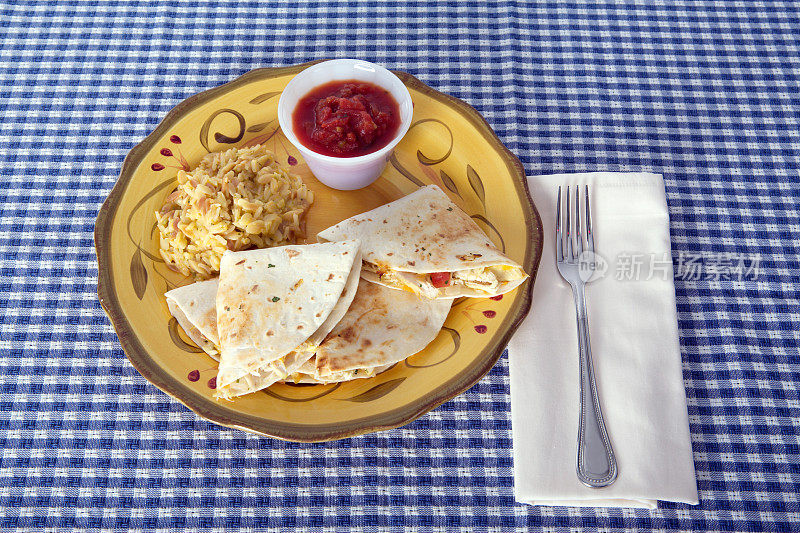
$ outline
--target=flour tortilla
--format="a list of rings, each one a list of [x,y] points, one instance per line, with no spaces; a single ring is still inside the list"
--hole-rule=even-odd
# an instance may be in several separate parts
[[[333,329],[316,351],[314,378],[321,381],[337,378],[343,373],[358,371],[371,372],[375,369],[396,363],[420,351],[436,338],[450,310],[452,299],[423,299],[409,292],[395,290],[361,279],[355,297],[343,318]]]
[[[311,350],[320,343],[333,328],[343,317],[354,297],[360,277],[360,250],[354,261],[354,266],[349,276],[341,296],[335,307],[326,320],[317,330],[300,348],[271,363],[265,368],[257,372],[247,374],[227,386],[218,396],[225,398],[243,395],[263,389],[278,381],[285,381],[288,376],[298,375],[309,363],[313,364],[314,354]],[[315,366],[311,366],[312,372]]]
[[[218,284],[218,279],[207,280],[180,287],[167,292],[165,296],[170,313],[174,316],[189,338],[215,360],[219,361],[219,339],[217,334],[216,315],[216,307],[215,303]]]
[[[422,188],[403,198],[346,220],[319,233],[318,240],[322,242],[361,238],[364,264],[362,278],[388,287],[409,291],[428,298],[489,297],[505,293],[522,284],[528,276],[518,264],[500,252],[470,216],[453,203],[441,189],[433,184]],[[432,284],[429,274],[439,272],[451,273],[450,285],[438,288]]]
[[[281,382],[293,384],[330,384],[374,377],[387,370],[395,366],[395,364],[381,366],[368,369],[360,369],[356,371],[344,372],[333,374],[326,378],[315,377],[313,373],[307,374],[299,371]]]
[[[224,398],[246,394],[264,388],[294,372],[312,356],[317,346],[345,313],[353,297],[361,266],[359,240],[350,240],[335,243],[289,246],[239,252],[226,252],[222,258],[216,303],[218,332],[221,351],[220,366],[217,378],[217,396]]]
[[[296,384],[329,384],[373,377],[395,366],[396,363],[375,367],[340,372],[331,374],[323,378],[319,376],[315,376],[316,368],[316,359],[313,357],[307,361],[293,374],[281,381],[285,383]]]

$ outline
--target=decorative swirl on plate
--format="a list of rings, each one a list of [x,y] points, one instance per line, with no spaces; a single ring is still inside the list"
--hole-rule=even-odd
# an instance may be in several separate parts
[[[255,124],[247,128],[247,132],[253,133],[261,131],[274,122],[274,119],[269,121],[261,123]]]
[[[127,220],[127,233],[128,237],[137,250],[132,255],[129,267],[129,273],[134,292],[141,301],[148,285],[148,273],[146,268],[142,259],[142,255],[148,258],[152,261],[160,263],[165,262],[162,258],[148,252],[133,236],[131,230],[131,223],[134,215],[140,207],[146,203],[146,201],[174,182],[174,177],[161,183],[155,187],[149,192],[132,208]],[[155,227],[151,227],[150,236],[152,237]]]
[[[447,356],[436,362],[428,364],[421,364],[417,365],[409,361],[415,356],[411,356],[405,360],[405,365],[410,368],[429,368],[440,364],[451,358],[460,348],[461,338],[460,334],[457,330],[444,326],[443,325],[442,330],[450,334],[453,344],[453,348]]]
[[[134,291],[139,300],[142,300],[147,286],[148,276],[147,271],[141,259],[142,253],[141,247],[137,244],[137,248],[132,257],[130,265],[130,276]]]
[[[150,253],[145,249],[140,246],[138,240],[133,237],[131,230],[131,224],[134,214],[151,198],[170,185],[174,185],[176,181],[174,177],[172,177],[162,182],[149,191],[130,211],[127,221],[127,235],[130,240],[145,256],[153,261],[162,263],[165,261],[161,257]]]
[[[454,137],[452,131],[448,125],[438,119],[432,118],[420,120],[410,126],[409,131],[422,124],[433,122],[439,124],[445,128],[449,135],[449,145],[448,149],[444,155],[438,158],[431,158],[425,155],[418,148],[417,153],[417,157],[421,164],[428,165],[428,166],[440,163],[447,159],[452,152],[454,141]]]
[[[179,326],[177,319],[171,316],[168,325],[168,329],[172,342],[181,350],[191,353],[203,353],[203,350],[192,344],[188,343],[182,339],[178,330]]]
[[[240,141],[243,137],[246,130],[246,123],[242,114],[237,111],[228,108],[224,108],[216,111],[207,118],[200,130],[199,139],[202,145],[208,153],[212,152],[208,143],[208,137],[211,125],[214,119],[218,116],[225,113],[233,115],[238,120],[239,126],[239,132],[233,137],[227,136],[218,132],[214,133],[214,137],[215,141],[221,144],[234,144]]]
[[[364,403],[373,401],[383,397],[391,392],[399,386],[407,377],[400,377],[389,381],[376,385],[364,392],[350,398],[343,398],[342,400],[361,403]]]
[[[273,398],[289,402],[296,403],[312,401],[328,395],[338,389],[341,385],[341,383],[335,383],[332,387],[314,396],[306,398],[292,398],[284,396],[268,388],[263,390],[264,393]],[[329,385],[320,385],[324,387]]]
[[[249,103],[256,105],[260,104],[276,96],[281,94],[281,91],[274,91],[272,92],[264,93],[250,100]]]
[[[407,179],[419,187],[423,187],[426,185],[417,178],[399,162],[396,156],[393,152],[389,159],[389,161],[394,168],[402,175]]]
[[[462,198],[457,186],[454,181],[444,170],[440,170],[440,178],[444,186],[449,190],[455,194],[460,198]]]
[[[479,214],[477,214],[470,217],[484,224],[496,234],[500,241],[500,247],[502,252],[505,253],[506,247],[503,237],[493,224],[485,217]]]
[[[288,152],[282,142],[281,137],[283,133],[279,125],[277,125],[271,132],[255,136],[247,141],[243,146],[254,146],[258,144],[266,146],[267,142],[273,139],[276,139],[273,143],[273,153],[277,154],[277,143],[280,143],[282,150],[288,154]],[[266,124],[268,125],[274,122],[274,120]]]
[[[163,292],[167,292],[178,287],[178,286],[167,278],[163,273],[158,270],[157,264],[153,263],[151,266],[152,271],[162,279],[165,283],[165,288]]]
[[[482,181],[478,173],[474,170],[472,166],[468,164],[467,167],[467,177],[470,184],[473,190],[480,200],[485,212],[486,210],[485,193],[485,189]]]

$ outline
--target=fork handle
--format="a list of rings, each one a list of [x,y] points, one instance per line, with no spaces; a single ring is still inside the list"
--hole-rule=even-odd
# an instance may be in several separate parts
[[[581,283],[573,287],[573,294],[575,299],[578,333],[580,361],[580,412],[578,437],[577,476],[582,483],[591,488],[600,488],[613,484],[617,477],[617,465],[612,446],[605,427],[594,375],[584,289]]]

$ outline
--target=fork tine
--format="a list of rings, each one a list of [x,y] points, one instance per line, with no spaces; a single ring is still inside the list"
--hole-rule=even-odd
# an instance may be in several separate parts
[[[571,187],[567,186],[566,191],[566,207],[565,211],[566,223],[567,254],[566,259],[571,261],[574,258],[573,253],[573,246],[571,230],[571,223],[570,200],[570,188]]]
[[[589,252],[594,254],[595,250],[594,243],[594,239],[592,227],[592,223],[590,209],[590,201],[588,185],[585,185],[585,196],[586,226],[587,244]]]
[[[558,191],[557,199],[556,222],[556,261],[562,261],[563,257],[562,248],[562,242],[561,219],[561,186],[559,186]]]
[[[576,233],[577,253],[578,257],[582,254],[584,249],[583,242],[581,227],[580,204],[580,189],[576,185],[575,196],[575,223]]]

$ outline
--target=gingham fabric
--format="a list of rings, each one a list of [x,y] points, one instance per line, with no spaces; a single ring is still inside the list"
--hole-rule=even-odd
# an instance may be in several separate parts
[[[526,2],[332,0],[212,3],[195,1],[3,0],[0,17],[0,531],[140,530],[507,531],[555,530],[798,531],[800,479],[800,382],[798,278],[800,136],[800,16],[793,2],[630,1]],[[701,501],[699,507],[662,503],[657,511],[531,507],[514,503],[507,365],[505,356],[476,387],[401,429],[325,444],[303,445],[262,438],[208,424],[149,384],[128,363],[96,297],[97,270],[92,233],[97,211],[114,183],[124,157],[182,98],[229,81],[252,68],[293,64],[324,57],[360,57],[413,73],[431,86],[468,101],[483,114],[531,175],[590,170],[651,171],[665,175],[674,254],[730,254],[761,258],[756,281],[699,276],[676,280],[679,322],[694,455]]]

